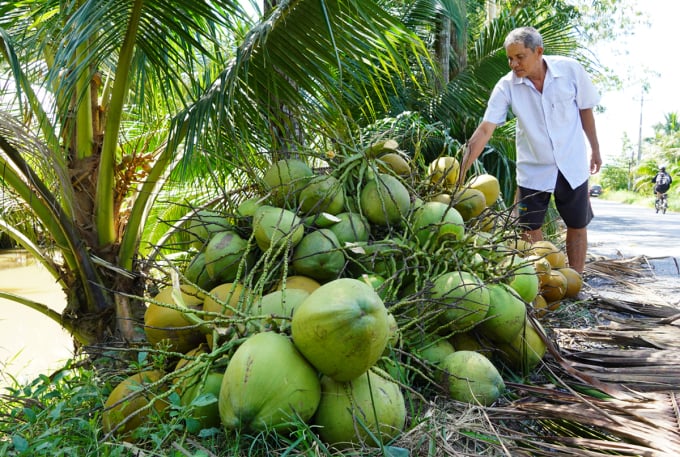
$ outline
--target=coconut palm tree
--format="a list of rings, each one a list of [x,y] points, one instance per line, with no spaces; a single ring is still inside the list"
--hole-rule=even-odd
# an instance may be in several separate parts
[[[237,185],[241,175],[304,143],[290,133],[298,131],[297,122],[306,122],[306,144],[323,136],[347,139],[349,128],[338,119],[348,101],[358,102],[368,93],[392,93],[386,82],[399,78],[412,79],[404,56],[424,55],[422,43],[395,19],[372,1],[284,1],[256,23],[246,17],[238,1],[149,0],[61,1],[1,2],[0,39],[5,88],[0,109],[0,160],[2,189],[22,210],[0,214],[0,227],[41,261],[67,292],[67,308],[62,314],[5,292],[2,297],[15,299],[57,320],[82,344],[94,344],[119,331],[126,338],[135,338],[133,324],[145,307],[136,297],[143,295],[147,266],[143,261],[156,221],[149,217],[161,194],[178,201],[194,196],[207,169]],[[39,96],[39,89],[53,95],[51,105]]]

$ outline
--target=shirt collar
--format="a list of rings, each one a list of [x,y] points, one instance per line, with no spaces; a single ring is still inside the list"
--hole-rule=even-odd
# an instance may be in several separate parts
[[[554,64],[554,61],[547,56],[543,56],[544,61],[546,64],[547,69],[545,78],[546,80],[560,77],[561,75],[559,66]],[[510,72],[512,83],[515,84],[527,84],[533,86],[533,85],[528,78],[515,76],[514,72]]]

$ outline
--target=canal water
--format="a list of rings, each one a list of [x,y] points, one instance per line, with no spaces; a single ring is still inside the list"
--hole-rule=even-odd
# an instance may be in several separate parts
[[[18,303],[0,298],[0,388],[14,384],[14,380],[23,384],[31,381],[41,374],[48,375],[62,366],[73,354],[73,344],[71,338],[58,324],[36,311]],[[16,250],[0,250],[0,291],[14,294],[46,305],[60,312],[65,308],[65,295],[45,268],[24,251]]]

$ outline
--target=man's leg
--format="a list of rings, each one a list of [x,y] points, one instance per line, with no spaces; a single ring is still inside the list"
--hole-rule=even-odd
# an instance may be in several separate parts
[[[580,274],[584,272],[587,249],[587,227],[582,228],[567,228],[566,241],[566,249],[569,266],[575,270]]]
[[[523,229],[520,237],[524,240],[533,243],[544,239],[543,236],[542,226],[551,196],[549,192],[544,192],[518,187],[515,196],[515,200],[514,211],[516,211],[518,222]]]
[[[532,243],[543,240],[543,233],[542,229],[537,229],[535,230],[527,230],[522,233],[521,236],[524,240]]]

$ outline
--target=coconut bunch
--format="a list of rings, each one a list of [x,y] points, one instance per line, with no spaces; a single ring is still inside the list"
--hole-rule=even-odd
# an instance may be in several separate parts
[[[247,188],[259,191],[243,196],[225,212],[198,211],[183,224],[192,246],[188,260],[167,270],[167,279],[150,298],[143,325],[149,344],[167,354],[169,360],[186,360],[149,379],[156,399],[175,391],[192,412],[196,430],[212,426],[251,431],[292,430],[302,422],[310,425],[329,446],[378,445],[397,436],[406,425],[405,395],[415,391],[448,394],[453,400],[490,406],[504,394],[504,370],[529,375],[545,354],[544,331],[533,317],[539,296],[553,304],[567,296],[568,282],[555,285],[545,278],[568,267],[550,263],[554,253],[520,242],[509,210],[503,206],[498,180],[488,174],[477,175],[459,187],[459,162],[454,156],[442,156],[425,165],[415,162],[392,140],[383,140],[351,154],[325,154],[324,159],[303,157],[275,161]],[[131,415],[158,412],[156,406],[120,412],[121,397],[110,400],[105,429],[134,437]],[[146,378],[134,381],[137,392],[146,392]]]

